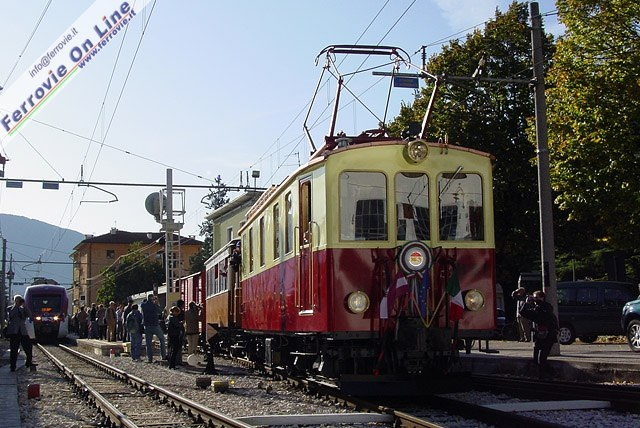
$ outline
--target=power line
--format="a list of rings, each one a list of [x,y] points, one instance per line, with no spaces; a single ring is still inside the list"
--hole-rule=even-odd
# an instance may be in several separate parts
[[[51,180],[21,178],[14,178],[0,177],[0,181],[11,182],[28,182],[60,184],[69,184],[81,186],[115,186],[138,187],[158,187],[162,188],[166,187],[166,183],[144,183],[122,182],[94,182],[79,180],[81,181]],[[222,189],[232,191],[264,191],[267,189],[262,187],[217,185],[179,184],[175,184],[173,188],[192,188],[215,189]]]

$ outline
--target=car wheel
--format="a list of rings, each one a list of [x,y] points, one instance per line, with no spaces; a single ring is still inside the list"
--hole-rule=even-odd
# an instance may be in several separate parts
[[[633,320],[628,324],[627,331],[627,335],[628,343],[632,351],[636,352],[640,352],[640,320]]]
[[[573,327],[569,325],[561,325],[560,328],[558,337],[560,344],[564,345],[568,345],[572,344],[575,340],[575,333]]]
[[[579,338],[581,342],[586,343],[593,343],[597,340],[598,336],[596,335],[591,335],[589,336],[580,336]]]

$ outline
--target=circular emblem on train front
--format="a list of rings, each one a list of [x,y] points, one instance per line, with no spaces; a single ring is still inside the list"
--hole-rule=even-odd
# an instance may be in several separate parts
[[[427,245],[420,241],[411,241],[404,245],[400,253],[399,261],[400,267],[406,275],[407,274],[421,272],[429,268],[432,263],[432,255],[431,250]]]

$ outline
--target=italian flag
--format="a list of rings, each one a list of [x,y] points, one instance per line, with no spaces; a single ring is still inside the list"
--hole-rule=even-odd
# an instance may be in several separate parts
[[[460,286],[458,275],[457,268],[453,267],[451,275],[447,283],[446,290],[450,297],[450,319],[453,321],[457,321],[461,319],[463,315],[464,311],[464,305],[462,296]]]

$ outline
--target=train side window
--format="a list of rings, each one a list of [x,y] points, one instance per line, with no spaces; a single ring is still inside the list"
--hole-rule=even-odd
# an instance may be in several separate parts
[[[429,219],[428,180],[427,175],[420,173],[400,173],[396,175],[395,184],[395,190],[397,210],[397,240],[430,240]]]
[[[265,218],[261,216],[259,223],[259,246],[258,250],[259,254],[259,265],[264,267],[265,263],[265,253],[266,239],[265,232],[266,234],[265,225]]]
[[[280,208],[278,203],[276,203],[273,208],[274,227],[273,230],[273,244],[274,260],[280,258]]]
[[[484,220],[483,203],[482,180],[479,174],[460,172],[461,167],[457,172],[443,173],[438,176],[439,208],[439,224],[440,240],[460,241],[465,240],[484,240]]]
[[[290,192],[285,195],[285,210],[286,214],[285,223],[285,252],[286,254],[290,253],[293,249],[293,208],[292,193]]]
[[[115,250],[106,250],[106,258],[110,259],[114,259],[115,257]]]
[[[387,223],[387,193],[386,178],[384,174],[376,172],[343,172],[340,176],[340,236],[342,240],[388,240]]]
[[[249,249],[248,253],[249,257],[249,272],[253,272],[254,268],[254,255],[253,234],[253,228],[249,228],[248,235],[248,243]]]

